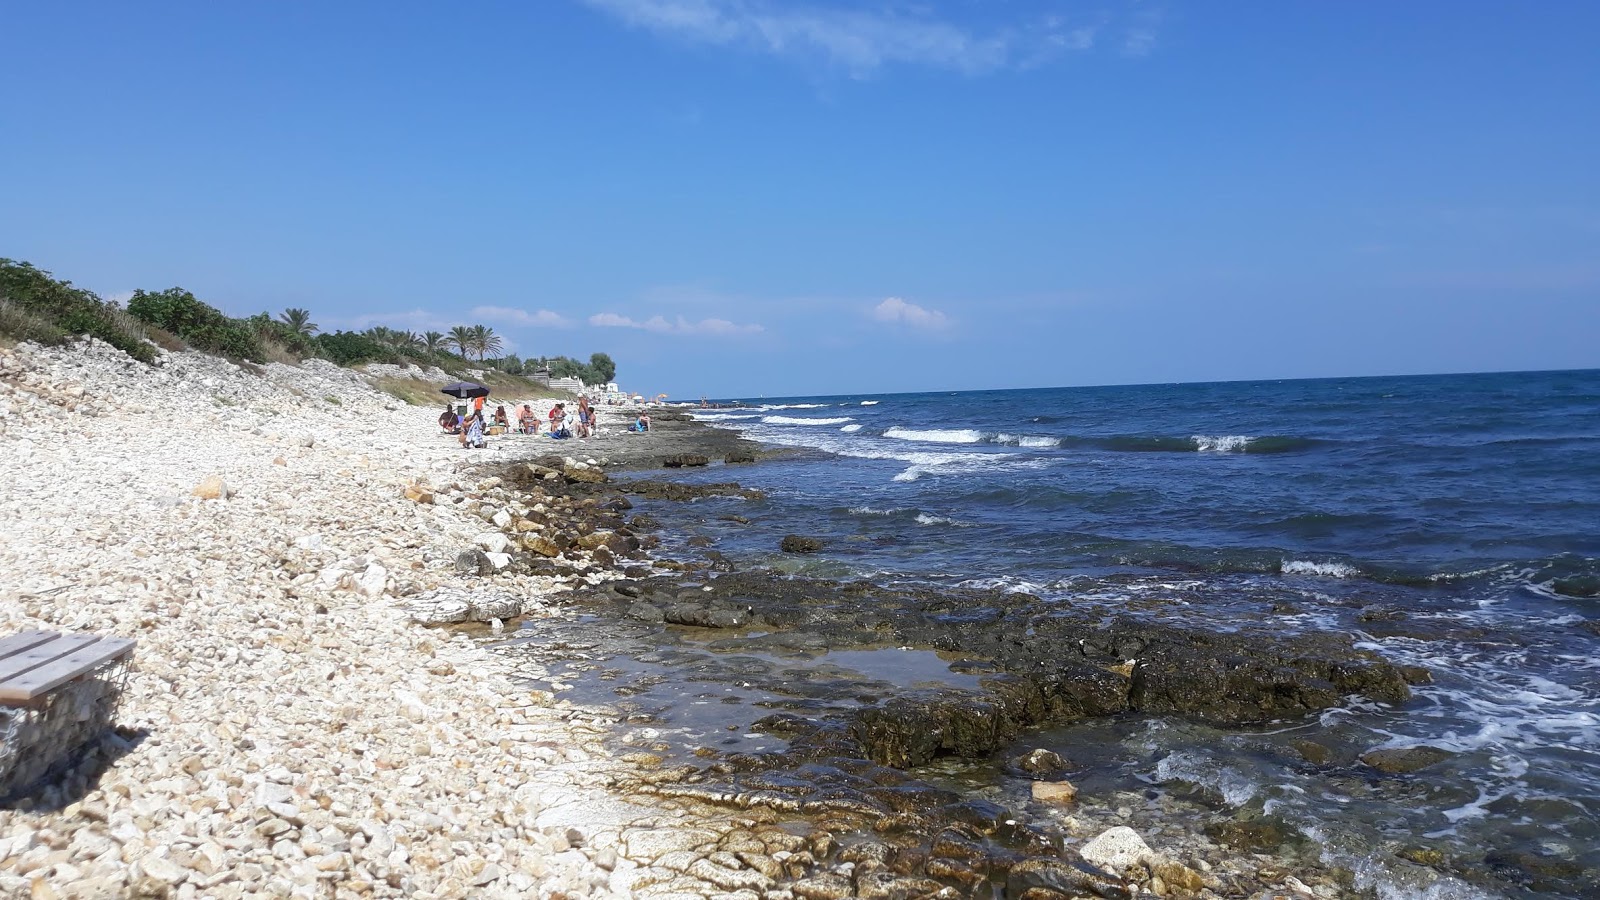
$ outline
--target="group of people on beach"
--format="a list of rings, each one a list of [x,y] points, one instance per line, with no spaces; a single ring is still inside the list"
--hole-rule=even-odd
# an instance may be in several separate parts
[[[488,424],[485,419],[484,397],[474,398],[470,409],[463,415],[448,403],[438,419],[441,429],[447,433],[459,436],[463,448],[482,448],[486,446],[485,433],[491,425],[520,434],[537,435],[540,430],[539,417],[528,403],[523,403],[516,413],[516,424],[513,430],[510,414],[504,405],[497,405]],[[565,402],[557,402],[548,413],[547,436],[557,439],[576,438],[587,440],[598,428],[597,412],[590,404],[587,397],[579,397],[575,414],[568,414]],[[642,414],[630,430],[647,431],[649,426],[648,416]]]

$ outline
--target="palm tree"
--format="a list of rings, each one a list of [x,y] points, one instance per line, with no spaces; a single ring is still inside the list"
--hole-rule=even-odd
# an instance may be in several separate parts
[[[480,362],[491,354],[498,356],[503,348],[503,340],[486,326],[479,324],[471,327],[472,345],[478,354]]]
[[[421,337],[422,347],[429,352],[437,352],[444,349],[448,346],[449,341],[443,333],[435,331],[427,331]]]
[[[422,337],[415,332],[409,330],[402,332],[395,332],[395,339],[397,348],[409,350],[419,350],[424,348],[424,342]]]
[[[308,310],[300,308],[289,308],[279,315],[280,320],[290,328],[293,332],[302,337],[308,338],[315,334],[319,329],[317,325],[309,321],[310,314]]]
[[[458,326],[452,328],[446,340],[447,345],[453,345],[461,356],[465,358],[470,350],[475,347],[474,336],[474,330],[466,326]]]

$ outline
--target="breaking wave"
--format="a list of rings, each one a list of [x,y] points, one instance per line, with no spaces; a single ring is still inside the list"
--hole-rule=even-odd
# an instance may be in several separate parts
[[[818,426],[843,424],[852,421],[851,417],[813,418],[779,416],[766,416],[761,419],[763,424]]]
[[[925,442],[962,444],[983,442],[986,438],[985,433],[972,429],[936,429],[918,430],[903,428],[896,426],[886,430],[882,436],[894,439]]]

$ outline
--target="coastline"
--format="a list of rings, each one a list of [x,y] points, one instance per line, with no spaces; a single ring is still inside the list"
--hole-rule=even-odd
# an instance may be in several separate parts
[[[491,452],[465,451],[434,429],[431,408],[407,407],[331,365],[247,371],[207,355],[175,354],[148,370],[96,345],[0,352],[0,441],[18,449],[12,485],[49,485],[0,495],[7,521],[0,631],[37,627],[115,632],[141,641],[104,773],[80,772],[34,807],[0,812],[0,892],[20,896],[526,896],[828,897],[925,895],[995,884],[1018,896],[1343,896],[1356,892],[1349,873],[1309,857],[1277,854],[1274,821],[1246,821],[1224,837],[1199,827],[1209,804],[1093,785],[1061,788],[1070,760],[1019,773],[1031,732],[1064,721],[1038,708],[1056,684],[1018,677],[1001,644],[1018,636],[1008,624],[979,648],[929,626],[957,609],[1006,608],[1019,624],[1032,614],[1016,595],[911,591],[742,571],[691,536],[692,554],[648,553],[659,540],[691,533],[678,502],[737,493],[738,461],[782,453],[668,412],[649,436],[612,432],[589,441],[502,437]],[[855,653],[859,665],[887,650],[939,684],[908,691],[897,670],[865,681],[825,665]],[[721,741],[684,742],[668,724],[738,683],[747,696],[711,706]],[[1111,645],[1084,665],[1114,714],[1132,676]],[[940,763],[997,756],[1014,786],[1043,785],[1020,797]],[[704,460],[721,484],[699,486],[656,474],[669,462],[696,468]],[[1103,856],[1093,845],[1107,833],[1139,840],[1134,858]],[[213,473],[227,482],[227,498],[195,499],[190,491]],[[1333,644],[1283,658],[1313,669]],[[1377,697],[1403,690],[1391,672],[1376,671]],[[1195,638],[1165,632],[1125,636],[1180,645]],[[1334,699],[1311,691],[1293,702],[1311,708]],[[192,409],[175,434],[169,410]],[[884,790],[905,807],[886,817]],[[819,716],[785,709],[797,696]]]

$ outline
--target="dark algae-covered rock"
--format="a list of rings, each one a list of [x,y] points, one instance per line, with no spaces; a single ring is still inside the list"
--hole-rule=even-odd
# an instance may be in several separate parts
[[[823,547],[823,541],[817,538],[798,535],[788,535],[781,540],[780,549],[787,553],[814,553],[820,551]]]
[[[1385,774],[1403,774],[1421,770],[1453,756],[1450,751],[1428,746],[1409,747],[1374,750],[1362,755],[1361,761]]]

